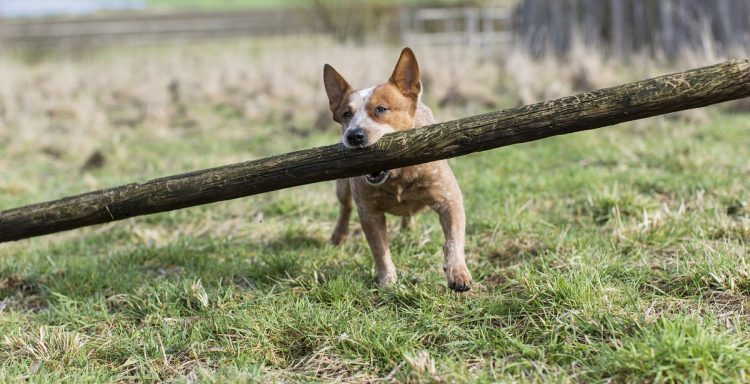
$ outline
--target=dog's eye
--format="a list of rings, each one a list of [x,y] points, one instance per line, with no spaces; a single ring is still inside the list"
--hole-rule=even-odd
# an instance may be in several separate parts
[[[347,111],[342,114],[342,118],[347,119],[352,117],[353,115],[351,111]]]
[[[375,108],[375,112],[379,114],[384,112],[388,110],[389,109],[383,106],[378,106]]]

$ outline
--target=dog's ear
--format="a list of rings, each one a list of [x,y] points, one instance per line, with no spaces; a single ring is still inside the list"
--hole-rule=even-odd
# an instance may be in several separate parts
[[[326,92],[329,99],[329,106],[332,112],[336,112],[340,105],[344,96],[353,89],[351,87],[347,82],[332,66],[325,64],[324,69],[324,83]],[[333,119],[337,119],[335,115]]]
[[[419,69],[416,57],[411,49],[407,47],[402,50],[401,54],[389,81],[398,87],[398,88],[403,94],[411,97],[418,98],[421,91],[421,87]]]

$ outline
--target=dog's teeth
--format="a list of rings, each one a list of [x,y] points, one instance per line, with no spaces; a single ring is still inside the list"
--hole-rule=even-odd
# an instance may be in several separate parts
[[[365,178],[368,183],[372,185],[379,185],[386,181],[388,177],[388,171],[378,171],[380,172],[375,172],[365,175]]]

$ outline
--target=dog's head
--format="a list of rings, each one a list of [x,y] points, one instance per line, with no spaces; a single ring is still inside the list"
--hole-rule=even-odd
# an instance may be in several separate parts
[[[419,100],[421,89],[418,64],[415,56],[411,49],[404,47],[392,74],[387,82],[370,88],[355,91],[341,75],[329,65],[324,66],[324,82],[334,120],[341,124],[342,135],[341,140],[342,144],[349,148],[370,146],[387,133],[409,129],[414,127],[414,118]]]

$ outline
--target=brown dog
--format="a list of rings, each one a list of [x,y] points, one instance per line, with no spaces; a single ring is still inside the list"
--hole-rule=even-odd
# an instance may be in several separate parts
[[[331,239],[334,244],[339,244],[347,235],[353,197],[357,207],[362,227],[372,252],[377,270],[379,286],[383,287],[396,281],[396,272],[388,246],[385,213],[402,216],[402,228],[410,228],[411,216],[428,206],[438,213],[445,237],[444,252],[444,269],[449,287],[457,292],[471,289],[472,277],[467,268],[464,255],[465,218],[462,193],[447,162],[443,160],[414,166],[372,173],[364,176],[338,180],[336,186],[337,196],[341,204],[340,215]],[[348,148],[363,147],[373,144],[386,133],[406,130],[436,123],[431,110],[420,101],[421,87],[418,64],[412,50],[405,47],[388,82],[371,88],[356,91],[327,63],[324,68],[324,82],[334,120],[341,124],[342,132],[341,143]]]

